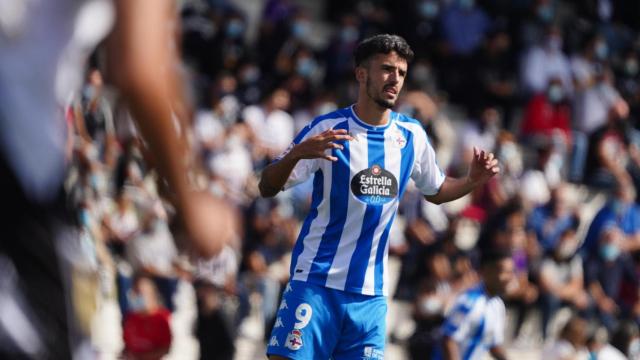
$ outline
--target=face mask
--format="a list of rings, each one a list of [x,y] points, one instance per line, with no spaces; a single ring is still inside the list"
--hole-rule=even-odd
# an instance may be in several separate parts
[[[564,242],[558,249],[558,254],[560,258],[564,260],[569,259],[575,254],[577,248],[577,244],[575,242],[571,241],[572,242]]]
[[[226,29],[226,34],[231,38],[239,38],[244,30],[244,26],[241,20],[232,20],[227,24]]]
[[[306,37],[309,32],[309,25],[307,21],[305,20],[298,20],[293,23],[292,28],[292,35],[297,38],[300,39]]]
[[[242,74],[242,75],[241,79],[243,83],[251,83],[255,82],[259,79],[260,75],[259,69],[255,67],[251,66],[253,67],[246,68]]]
[[[422,16],[428,19],[431,19],[436,18],[439,12],[439,6],[437,2],[433,1],[424,1],[419,5],[419,10]]]
[[[459,0],[459,5],[464,9],[472,9],[475,5],[475,0]]]
[[[431,296],[426,298],[422,301],[420,305],[421,309],[424,314],[433,315],[435,315],[440,314],[443,307],[442,301],[435,297]]]
[[[554,16],[554,11],[551,5],[543,5],[537,8],[537,15],[539,19],[543,22],[548,23],[552,21]]]
[[[359,34],[358,35],[358,30],[353,26],[348,26],[344,28],[343,28],[341,32],[341,38],[345,43],[349,43],[357,41]]]
[[[627,59],[625,62],[624,68],[627,75],[632,76],[638,75],[637,74],[639,69],[639,65],[637,60],[634,58],[630,58],[632,59]]]
[[[607,58],[608,54],[608,47],[606,43],[602,41],[600,41],[596,44],[595,49],[595,54],[598,59],[603,60]]]
[[[87,209],[83,209],[80,211],[79,218],[80,224],[84,227],[88,227],[90,223],[90,215],[88,210]]]
[[[87,85],[84,89],[83,94],[86,99],[94,99],[97,95],[97,88],[93,85]]]
[[[296,72],[300,75],[304,77],[310,77],[314,73],[316,69],[316,65],[315,61],[311,58],[303,58],[299,60],[298,61],[296,67]]]
[[[130,296],[129,303],[131,311],[136,312],[140,312],[144,311],[146,307],[144,299],[141,295],[134,294]]]
[[[617,259],[620,253],[620,249],[615,245],[611,244],[606,244],[601,246],[599,250],[600,252],[600,256],[606,261],[611,262]]]
[[[552,85],[549,89],[547,95],[549,99],[553,104],[558,103],[562,101],[564,97],[564,93],[563,88],[559,85]]]
[[[640,339],[638,338],[634,338],[629,344],[627,354],[629,357],[629,359],[639,359],[640,357]]]

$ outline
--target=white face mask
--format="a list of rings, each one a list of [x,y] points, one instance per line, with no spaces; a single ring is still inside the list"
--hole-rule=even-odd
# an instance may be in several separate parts
[[[566,242],[562,243],[558,249],[558,255],[563,259],[568,259],[572,257],[575,253],[577,249],[577,244],[573,241],[569,242]]]
[[[420,304],[420,308],[423,313],[429,315],[436,315],[441,314],[443,309],[443,305],[442,301],[438,298],[434,296],[429,296],[422,300]]]

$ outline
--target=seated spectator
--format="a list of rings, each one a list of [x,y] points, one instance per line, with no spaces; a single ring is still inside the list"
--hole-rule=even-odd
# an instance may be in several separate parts
[[[553,251],[547,254],[542,261],[539,277],[541,307],[542,313],[541,319],[543,340],[547,338],[548,330],[548,324],[560,306],[567,305],[584,312],[589,304],[589,298],[584,288],[582,257],[576,254],[578,243],[575,232],[575,226],[563,231],[554,247]]]
[[[596,130],[602,126],[606,125],[609,113],[611,108],[622,99],[618,91],[613,84],[613,75],[610,69],[601,65],[596,67],[594,81],[590,85],[576,93],[573,106],[574,112],[574,125],[575,129],[589,136]]]
[[[137,275],[134,281],[134,285],[129,295],[130,311],[125,314],[123,325],[123,334],[125,346],[124,353],[126,359],[137,359],[152,360],[159,359],[168,354],[172,340],[170,325],[170,313],[165,307],[161,305],[157,290],[151,278],[144,275]]]
[[[521,130],[522,135],[529,141],[535,141],[536,137],[557,138],[564,144],[566,149],[571,141],[571,110],[569,106],[566,102],[566,94],[560,78],[552,78],[549,83],[545,91],[532,97],[528,104],[527,104]]]
[[[290,96],[289,92],[281,88],[277,88],[267,96],[261,105],[254,105],[246,107],[242,113],[242,117],[252,131],[257,142],[256,144],[262,154],[270,159],[274,158],[281,154],[289,145],[293,139],[294,135],[294,122],[292,117],[285,111],[289,108]]]
[[[587,342],[587,347],[590,354],[592,356],[596,359],[619,360],[630,359],[634,359],[634,357],[626,357],[622,352],[609,343],[609,335],[605,327],[601,327],[591,330]]]
[[[569,61],[562,49],[563,42],[562,33],[559,27],[555,26],[549,26],[546,31],[546,34],[542,42],[533,46],[524,54],[521,66],[521,82],[527,94],[536,94],[543,93],[552,79],[556,78],[560,79],[564,93],[570,96],[574,93],[571,78],[571,71]]]
[[[590,145],[585,176],[588,184],[599,188],[610,189],[615,188],[615,182],[633,184],[636,188],[640,188],[640,151],[632,136],[633,133],[626,120],[629,114],[629,108],[624,100],[619,100],[610,108],[607,123],[593,133],[589,141]]]
[[[232,359],[234,354],[234,344],[237,326],[236,307],[232,305],[236,301],[236,281],[238,269],[238,262],[236,252],[227,244],[219,254],[209,259],[200,259],[196,260],[194,276],[197,300],[198,315],[196,327],[196,333],[200,346],[200,359]]]
[[[617,325],[619,316],[631,316],[636,304],[624,304],[620,296],[623,282],[627,281],[637,287],[639,283],[637,274],[631,259],[627,254],[621,252],[621,245],[623,241],[623,233],[617,226],[610,226],[603,231],[599,239],[597,255],[592,255],[586,260],[585,271],[586,286],[595,306],[595,311],[601,322],[609,331],[613,331]]]
[[[546,204],[537,207],[533,209],[527,220],[527,226],[531,236],[533,236],[543,252],[548,253],[553,253],[557,246],[559,240],[565,231],[575,228],[579,220],[575,212],[568,206],[567,193],[568,189],[566,185],[562,184],[551,191],[551,199]]]
[[[568,360],[584,360],[588,359],[588,354],[585,347],[587,338],[587,322],[583,319],[579,317],[572,317],[565,325],[562,329],[558,339],[546,345],[543,350],[541,357],[541,359]]]
[[[635,192],[633,188],[628,185],[619,185],[615,192],[614,197],[610,198],[598,212],[592,222],[590,226],[581,249],[584,258],[597,255],[598,245],[598,241],[603,231],[611,226],[615,226],[622,230],[623,234],[623,241],[620,245],[622,248],[623,252],[636,252],[640,250],[640,208],[632,201],[635,197]]]

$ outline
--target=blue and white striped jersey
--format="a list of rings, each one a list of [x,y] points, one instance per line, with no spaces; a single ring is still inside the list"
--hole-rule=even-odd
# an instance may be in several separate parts
[[[451,337],[458,345],[462,360],[482,360],[488,350],[503,343],[506,317],[505,306],[502,300],[498,297],[490,297],[486,294],[483,284],[479,284],[459,296],[447,316],[442,328],[444,335]]]
[[[355,140],[343,142],[344,150],[333,149],[331,154],[339,159],[335,162],[322,159],[301,160],[297,163],[285,185],[285,189],[304,181],[313,175],[313,188],[311,208],[293,250],[291,268],[291,279],[305,281],[330,288],[369,295],[387,295],[387,260],[389,231],[398,207],[399,201],[410,177],[425,195],[435,195],[446,177],[436,164],[435,153],[421,124],[415,120],[393,111],[386,125],[374,127],[359,119],[351,106],[317,118],[297,135],[292,145],[330,129],[346,129]]]

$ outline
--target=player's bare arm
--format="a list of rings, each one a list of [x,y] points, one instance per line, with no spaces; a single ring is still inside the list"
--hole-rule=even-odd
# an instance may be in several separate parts
[[[343,149],[343,145],[336,142],[353,139],[346,130],[342,129],[337,130],[329,129],[294,146],[280,160],[269,165],[264,170],[259,185],[260,194],[264,197],[272,197],[282,190],[288,178],[299,160],[306,159],[323,159],[331,161],[337,161],[337,158],[327,153],[326,150],[333,149]]]
[[[457,199],[469,193],[479,186],[487,182],[492,177],[499,173],[499,164],[493,153],[488,153],[483,150],[474,148],[474,155],[469,170],[468,175],[464,178],[455,178],[447,177],[441,187],[438,193],[434,195],[425,196],[426,200],[436,204],[440,204]]]

